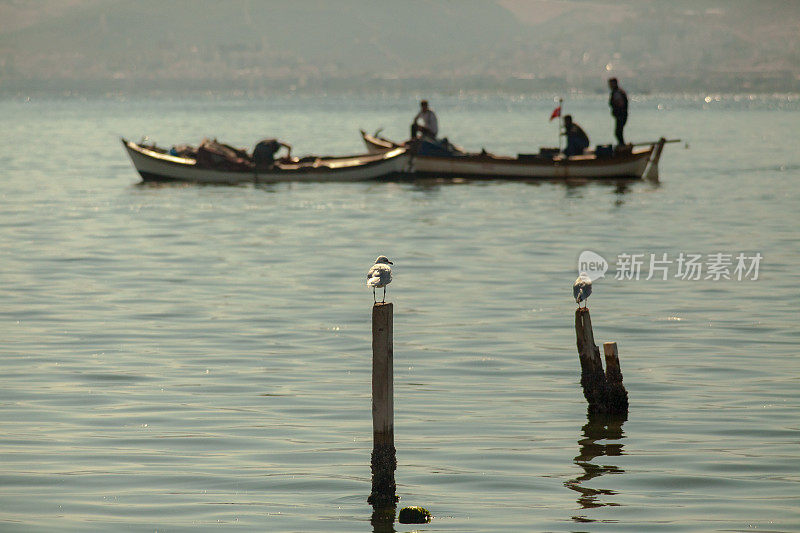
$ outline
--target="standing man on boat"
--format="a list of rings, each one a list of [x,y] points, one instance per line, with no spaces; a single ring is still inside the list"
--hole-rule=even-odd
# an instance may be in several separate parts
[[[430,109],[427,100],[420,100],[420,110],[413,120],[411,127],[411,139],[417,138],[418,134],[422,134],[424,136],[428,136],[435,139],[438,133],[438,123],[437,118],[432,109]]]
[[[564,115],[564,133],[567,140],[567,144],[563,154],[568,157],[574,155],[581,155],[585,149],[589,147],[590,143],[589,137],[579,125],[573,122],[571,115]]]
[[[628,118],[628,98],[626,93],[618,84],[617,78],[609,78],[608,83],[610,90],[609,105],[611,109],[611,113],[615,118],[615,135],[619,145],[621,146],[625,144],[623,130]]]

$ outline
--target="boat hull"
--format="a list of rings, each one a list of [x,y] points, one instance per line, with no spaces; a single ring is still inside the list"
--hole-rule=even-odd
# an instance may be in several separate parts
[[[614,162],[588,157],[573,158],[549,161],[528,161],[509,158],[470,156],[447,158],[443,157],[417,156],[411,159],[411,171],[419,175],[475,178],[532,179],[584,179],[641,178],[648,164],[650,152],[634,154],[626,157],[615,158]]]
[[[617,154],[611,157],[599,158],[592,154],[569,157],[558,156],[554,158],[536,157],[532,156],[515,158],[498,156],[490,154],[465,154],[450,156],[412,155],[410,161],[410,171],[417,175],[444,177],[459,177],[479,179],[612,179],[640,179],[644,175],[650,161],[653,150],[651,146],[645,149]],[[380,153],[402,146],[386,139],[369,135],[362,131],[362,137],[369,152]]]
[[[383,178],[408,172],[409,158],[408,152],[402,148],[381,153],[337,158],[320,158],[302,163],[276,164],[274,168],[267,170],[221,170],[200,167],[194,159],[172,156],[126,140],[121,140],[135,168],[144,181],[205,183],[212,184],[233,184],[288,181],[359,181]]]

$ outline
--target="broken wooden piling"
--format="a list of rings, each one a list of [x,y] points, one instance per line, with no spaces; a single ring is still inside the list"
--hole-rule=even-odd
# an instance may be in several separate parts
[[[374,303],[372,314],[372,347],[373,351],[372,368],[372,406],[373,428],[373,450],[371,458],[372,490],[367,502],[376,507],[393,507],[397,500],[394,474],[397,464],[394,442],[393,409],[393,303]]]
[[[604,343],[604,349],[606,360],[606,368],[604,372],[599,350],[594,340],[590,314],[588,308],[583,307],[576,310],[575,319],[577,346],[581,368],[581,383],[590,414],[628,414],[628,402],[627,393],[622,382],[622,377],[617,350],[616,343]]]
[[[623,378],[620,366],[616,342],[607,342],[603,344],[606,367],[605,378],[606,376],[606,400],[608,408],[607,411],[611,414],[627,414],[628,410],[628,397],[627,392],[622,382]]]

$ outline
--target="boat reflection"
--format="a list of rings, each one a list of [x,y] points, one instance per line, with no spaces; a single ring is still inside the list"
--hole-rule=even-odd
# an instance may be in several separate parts
[[[444,177],[384,178],[374,181],[374,183],[384,183],[389,182],[398,184],[410,190],[427,193],[440,192],[443,188],[451,186],[469,186],[486,187],[498,184],[522,184],[533,187],[539,187],[547,185],[563,187],[566,198],[583,198],[588,187],[602,187],[610,189],[614,195],[618,205],[624,204],[624,197],[633,191],[634,186],[644,185],[649,189],[654,189],[660,187],[660,183],[637,179],[602,178],[588,179],[537,179],[517,178],[513,179],[497,178],[483,178],[473,176],[464,178],[454,177]]]
[[[607,506],[615,506],[620,504],[605,500],[603,496],[612,496],[617,493],[611,489],[593,488],[585,484],[593,479],[608,474],[623,474],[624,470],[615,465],[607,464],[597,464],[594,460],[599,457],[612,457],[624,455],[623,444],[619,441],[625,437],[622,427],[627,418],[623,417],[613,417],[606,415],[589,415],[587,422],[582,428],[582,437],[578,440],[579,454],[574,458],[573,462],[584,470],[583,474],[564,483],[565,486],[579,494],[577,502],[581,509],[590,509]],[[572,517],[573,521],[582,523],[595,521],[587,517],[581,515]]]

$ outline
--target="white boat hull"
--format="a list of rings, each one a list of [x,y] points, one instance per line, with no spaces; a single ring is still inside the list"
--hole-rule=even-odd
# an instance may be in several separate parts
[[[483,160],[473,156],[448,158],[425,156],[411,157],[411,171],[417,174],[478,178],[535,179],[597,179],[620,178],[641,178],[648,164],[650,152],[645,153],[633,154],[620,161],[608,162],[587,156],[582,156],[565,159],[557,159],[552,161],[534,162],[509,158],[494,157]]]
[[[172,181],[217,184],[232,184],[287,181],[359,181],[376,179],[408,172],[409,154],[402,148],[376,154],[335,158],[320,158],[313,161],[286,164],[277,163],[274,168],[267,170],[219,170],[200,167],[195,160],[190,158],[177,157],[162,153],[123,139],[123,144],[135,168],[145,181]]]
[[[460,177],[480,179],[502,178],[507,179],[608,179],[616,178],[639,179],[645,174],[654,151],[654,145],[646,148],[599,159],[593,154],[567,157],[559,155],[554,158],[520,157],[516,158],[499,156],[488,154],[468,154],[449,156],[412,155],[410,161],[410,171],[417,175],[444,177]],[[362,131],[362,137],[369,153],[379,153],[398,148],[399,144],[377,137],[369,135]]]

